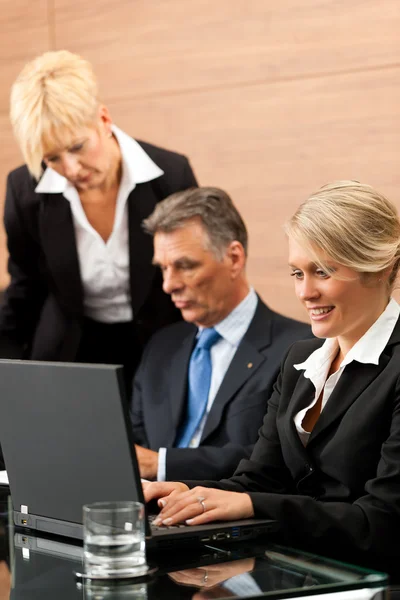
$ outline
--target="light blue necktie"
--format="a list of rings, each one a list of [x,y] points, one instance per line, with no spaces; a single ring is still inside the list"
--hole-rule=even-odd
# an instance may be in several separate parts
[[[212,367],[210,349],[221,337],[219,333],[213,328],[204,328],[200,334],[191,356],[189,364],[188,379],[188,393],[186,418],[177,435],[176,446],[183,448],[188,447],[206,411],[211,380]]]

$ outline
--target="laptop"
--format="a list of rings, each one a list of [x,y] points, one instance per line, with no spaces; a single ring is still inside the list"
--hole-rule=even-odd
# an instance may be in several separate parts
[[[82,517],[82,504],[103,501],[133,500],[143,502],[143,494],[132,434],[121,366],[90,364],[0,360],[0,439],[6,465],[13,504],[15,525],[29,528],[37,531],[79,539],[83,538]],[[276,529],[276,522],[268,519],[252,519],[230,522],[221,522],[199,526],[152,527],[147,519],[146,526],[147,548],[244,540],[266,534]]]

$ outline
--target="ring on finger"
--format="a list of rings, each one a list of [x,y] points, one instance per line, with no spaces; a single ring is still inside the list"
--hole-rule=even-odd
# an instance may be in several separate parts
[[[199,496],[198,498],[197,496],[197,501],[198,501],[202,508],[203,513],[206,512],[205,497],[201,496]]]

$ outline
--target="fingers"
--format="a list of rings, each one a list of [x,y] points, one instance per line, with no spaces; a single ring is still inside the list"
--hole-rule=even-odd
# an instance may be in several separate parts
[[[151,500],[167,497],[173,492],[180,491],[188,490],[188,488],[185,484],[178,482],[150,482],[143,486],[144,497],[146,502],[149,502]]]
[[[186,491],[182,491],[182,488],[176,487],[169,495],[165,495],[159,499],[158,504],[162,510],[155,522],[156,524],[173,525],[180,522],[185,522],[191,525],[197,525],[207,523],[216,520],[229,520],[245,518],[254,516],[254,511],[251,499],[247,493],[230,492],[209,488],[205,488],[198,486],[189,491],[185,485]]]
[[[193,489],[185,492],[175,492],[159,501],[159,505],[164,506],[155,522],[156,525],[164,524],[165,525],[170,525],[185,521],[189,524],[200,524],[207,523],[217,518],[220,511],[216,509],[210,501],[206,504],[204,495],[206,488],[197,487]]]

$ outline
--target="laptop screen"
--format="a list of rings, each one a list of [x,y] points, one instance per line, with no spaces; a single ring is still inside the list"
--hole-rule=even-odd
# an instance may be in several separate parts
[[[0,360],[0,437],[6,464],[15,511],[76,523],[82,523],[82,505],[96,501],[132,500],[144,501],[130,428],[127,403],[122,382],[122,366]]]

